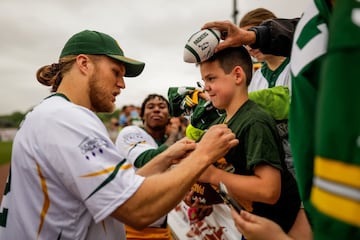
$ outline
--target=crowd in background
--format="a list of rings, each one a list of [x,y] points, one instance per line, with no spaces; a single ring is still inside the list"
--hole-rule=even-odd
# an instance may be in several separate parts
[[[76,231],[85,236],[110,235],[130,239],[171,239],[167,218],[169,211],[182,200],[192,209],[202,209],[201,203],[192,190],[193,183],[201,182],[215,187],[225,183],[229,193],[243,208],[237,212],[232,208],[232,218],[243,239],[328,239],[328,235],[340,239],[359,238],[359,202],[357,153],[349,156],[348,142],[356,152],[359,144],[352,146],[359,121],[355,121],[352,128],[346,127],[347,136],[335,126],[344,125],[344,116],[360,119],[337,105],[338,101],[343,101],[342,106],[348,105],[347,89],[338,88],[336,94],[342,97],[333,102],[334,88],[345,71],[338,64],[345,57],[358,57],[348,50],[358,46],[358,40],[353,46],[348,35],[341,39],[337,29],[330,24],[330,13],[345,19],[343,13],[356,8],[349,2],[342,2],[334,9],[335,1],[315,0],[301,19],[278,19],[266,9],[257,9],[272,16],[254,22],[258,15],[245,15],[249,21],[240,23],[240,27],[227,21],[206,23],[202,28],[216,28],[228,32],[224,41],[217,46],[217,52],[207,59],[197,63],[204,85],[202,89],[183,87],[169,89],[169,100],[158,94],[149,94],[140,106],[124,105],[118,115],[106,123],[109,136],[94,112],[113,112],[115,97],[125,85],[123,77],[136,77],[143,71],[144,63],[127,59],[113,38],[103,33],[86,31],[74,35],[69,42],[81,39],[89,48],[80,49],[67,42],[61,54],[61,62],[41,67],[37,74],[38,82],[51,87],[55,93],[46,99],[26,118],[15,143],[12,166],[2,206],[10,210],[1,222],[3,236],[26,236],[26,232],[18,231],[23,216],[30,217],[32,213],[22,214],[30,209],[42,209],[14,202],[35,195],[29,201],[35,206],[41,206],[38,196],[45,194],[44,213],[48,210],[48,200],[65,197],[67,201],[58,201],[56,205],[50,205],[53,222],[66,209],[69,213],[78,208],[79,198],[85,203],[79,206],[86,214],[84,224]],[[46,223],[42,229],[44,219],[40,219],[40,233],[59,237],[74,234],[74,229]],[[93,52],[92,43],[97,41],[99,36],[110,43],[104,47],[116,52],[110,55],[107,51]],[[360,24],[353,20],[341,23],[350,29],[358,30]],[[335,149],[329,136],[339,136],[343,141]],[[33,189],[26,187],[32,177],[41,180],[42,185],[32,184]],[[315,42],[317,46],[316,56],[305,47]],[[251,57],[263,63],[254,71]],[[284,38],[287,32],[278,26],[292,26],[289,36]],[[217,167],[222,159],[230,168]],[[64,215],[65,220],[72,219],[75,226],[78,220]],[[347,71],[349,81],[356,73]],[[341,206],[343,211],[334,211],[334,206]],[[96,81],[101,75],[109,81]],[[88,85],[94,91],[84,92]],[[323,32],[317,33],[318,27],[324,27]],[[88,121],[83,122],[75,121],[80,117]],[[309,59],[298,53],[309,54]],[[74,140],[74,144],[61,139]],[[307,14],[313,14],[310,22]],[[172,114],[180,109],[181,114]],[[78,163],[71,159],[82,159]],[[119,201],[114,208],[113,201]],[[74,81],[79,87],[73,88]],[[328,41],[328,31],[332,34]],[[31,228],[36,229],[36,222]]]
[[[142,107],[131,104],[127,105],[125,105],[120,109],[118,118],[114,117],[111,118],[109,122],[104,124],[107,126],[107,127],[110,137],[113,142],[115,142],[119,132],[123,128],[127,126],[133,125],[140,126],[140,128],[143,124],[143,120],[140,118],[140,114],[141,108]],[[169,126],[174,123],[181,125],[181,133],[182,131],[185,137],[185,130],[189,122],[188,118],[185,116],[180,116],[176,117],[170,117],[169,120]]]

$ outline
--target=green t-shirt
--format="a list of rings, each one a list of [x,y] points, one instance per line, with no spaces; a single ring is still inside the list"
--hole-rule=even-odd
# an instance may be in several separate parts
[[[256,202],[253,203],[254,213],[267,218],[271,219],[276,222],[287,232],[293,224],[300,206],[300,199],[295,179],[293,177],[287,169],[284,160],[284,152],[281,141],[276,128],[276,124],[272,117],[262,110],[257,104],[250,100],[242,105],[236,113],[227,123],[228,127],[234,132],[239,140],[239,144],[230,150],[225,157],[226,161],[232,164],[235,168],[235,173],[243,175],[253,175],[255,166],[261,164],[265,164],[273,166],[281,171],[281,195],[277,203],[272,205]],[[216,123],[223,123],[226,116],[221,116]]]

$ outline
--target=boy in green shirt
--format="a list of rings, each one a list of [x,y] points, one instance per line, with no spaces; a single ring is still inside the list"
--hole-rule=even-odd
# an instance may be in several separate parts
[[[300,208],[300,198],[295,180],[286,167],[284,160],[284,152],[274,119],[248,98],[248,88],[252,75],[252,61],[244,46],[235,48],[228,48],[218,52],[206,61],[199,63],[201,75],[205,85],[205,90],[208,94],[214,107],[225,110],[224,114],[215,121],[215,123],[226,123],[239,140],[239,145],[229,151],[225,157],[226,161],[235,167],[236,172],[232,173],[210,166],[200,178],[200,181],[207,182],[217,186],[221,180],[226,186],[231,195],[239,202],[252,202],[253,213],[276,221],[285,232],[289,231],[295,220]]]

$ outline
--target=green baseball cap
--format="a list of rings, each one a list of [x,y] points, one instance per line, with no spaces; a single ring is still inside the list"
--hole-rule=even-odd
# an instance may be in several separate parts
[[[120,47],[115,39],[108,35],[97,31],[84,30],[72,36],[66,43],[60,55],[60,59],[65,56],[82,54],[101,55],[105,55],[109,57],[119,61],[124,64],[126,70],[125,77],[136,77],[143,71],[145,64],[144,62],[138,61],[124,56],[124,52]]]

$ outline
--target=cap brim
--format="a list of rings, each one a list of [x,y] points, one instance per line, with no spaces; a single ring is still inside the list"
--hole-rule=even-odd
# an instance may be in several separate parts
[[[118,55],[106,55],[108,56],[123,63],[125,67],[126,71],[124,76],[127,77],[135,77],[139,75],[140,75],[144,68],[145,64],[146,63],[142,62],[126,57]]]

